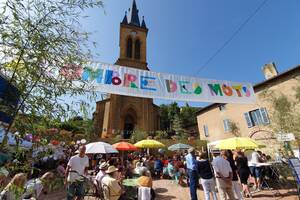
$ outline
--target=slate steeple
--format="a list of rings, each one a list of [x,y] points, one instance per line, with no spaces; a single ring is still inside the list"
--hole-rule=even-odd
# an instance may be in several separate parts
[[[141,27],[147,29],[146,22],[145,24],[144,15],[143,18],[142,22]]]
[[[130,15],[130,20],[129,24],[134,25],[140,27],[140,22],[138,13],[139,11],[137,8],[135,0],[133,0],[133,2]]]
[[[127,15],[127,11],[125,11],[125,15],[121,23],[124,24],[128,24]]]

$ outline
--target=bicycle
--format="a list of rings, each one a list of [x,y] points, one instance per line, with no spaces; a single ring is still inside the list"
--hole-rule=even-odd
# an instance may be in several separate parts
[[[84,197],[88,197],[89,200],[89,197],[93,197],[93,199],[102,200],[104,199],[100,197],[103,195],[99,194],[99,191],[97,187],[94,183],[92,177],[88,177],[80,174],[76,171],[72,170],[71,169],[70,173],[76,173],[81,179],[78,181],[83,182],[84,192]]]

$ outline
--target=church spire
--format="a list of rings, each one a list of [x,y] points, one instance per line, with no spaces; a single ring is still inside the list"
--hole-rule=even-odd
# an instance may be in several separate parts
[[[130,20],[129,24],[134,25],[140,27],[140,22],[138,13],[139,11],[137,8],[135,0],[133,0],[132,8],[131,9]]]
[[[124,24],[128,24],[127,15],[127,11],[125,11],[125,15],[121,23]]]
[[[145,24],[144,15],[143,18],[141,26],[142,28],[147,29],[146,22]]]

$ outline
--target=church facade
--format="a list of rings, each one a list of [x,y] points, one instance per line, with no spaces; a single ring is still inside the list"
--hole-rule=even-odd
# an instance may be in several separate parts
[[[153,99],[126,96],[111,94],[109,94],[107,98],[96,103],[96,110],[93,115],[95,132],[101,136],[101,138],[109,138],[116,133],[121,134],[124,139],[128,139],[134,130],[141,130],[149,132],[159,130],[160,125],[159,124],[160,119],[159,114],[159,107],[153,103]],[[120,42],[119,40],[120,53],[119,57],[115,64],[128,67],[144,70],[149,70],[147,62],[147,40],[148,28],[143,17],[141,24],[137,7],[135,0],[134,0],[128,18],[126,13],[120,25]]]

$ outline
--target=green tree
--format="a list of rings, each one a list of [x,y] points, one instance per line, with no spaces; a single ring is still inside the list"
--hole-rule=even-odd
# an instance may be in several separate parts
[[[86,82],[79,80],[82,69],[80,66],[90,60],[92,56],[89,50],[89,33],[83,31],[79,22],[82,17],[82,11],[89,8],[102,6],[101,0],[55,0],[51,1],[37,0],[29,0],[25,1],[13,0],[6,0],[0,9],[0,73],[7,77],[10,83],[14,84],[18,89],[20,93],[20,101],[18,107],[13,111],[12,116],[17,119],[17,123],[21,123],[25,126],[33,123],[35,119],[41,116],[51,119],[65,116],[71,110],[70,103],[63,102],[60,98],[65,95],[72,96],[84,94],[88,86]],[[90,93],[89,98],[95,96]],[[83,101],[79,104],[87,105]],[[75,85],[74,80],[77,81]]]
[[[192,107],[191,108],[187,102],[186,105],[182,107],[181,106],[180,113],[180,118],[182,119],[183,127],[192,125],[197,124],[197,116],[196,112],[200,109],[198,108]]]
[[[184,131],[182,123],[182,120],[178,114],[176,114],[173,121],[172,128],[175,132],[175,134],[179,136],[183,135],[185,131]]]
[[[239,127],[237,123],[233,121],[230,121],[229,124],[229,129],[232,134],[237,137],[241,136],[240,128]]]
[[[134,144],[135,143],[142,140],[147,139],[148,135],[147,132],[139,130],[134,130],[131,136],[130,141],[130,142]]]

